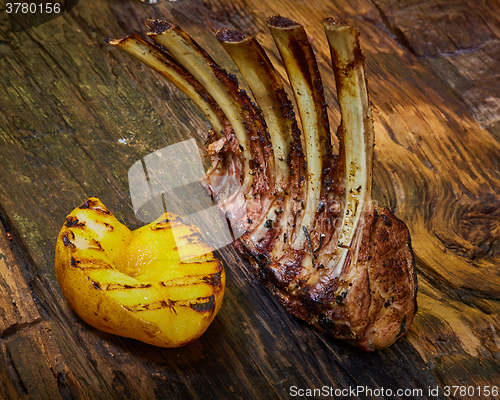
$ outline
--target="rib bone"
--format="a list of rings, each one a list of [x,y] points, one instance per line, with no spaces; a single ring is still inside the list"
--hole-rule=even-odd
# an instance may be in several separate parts
[[[233,60],[242,74],[251,90],[254,97],[262,112],[270,134],[276,168],[276,188],[279,192],[288,185],[289,172],[287,159],[291,150],[293,131],[297,129],[295,120],[284,108],[291,110],[292,106],[283,87],[281,80],[263,49],[255,39],[235,30],[224,29],[216,33],[217,37]]]
[[[297,105],[303,128],[307,166],[307,189],[306,206],[302,221],[302,226],[309,230],[312,226],[321,195],[322,175],[323,163],[328,161],[331,151],[331,146],[328,120],[326,110],[326,103],[324,98],[321,79],[315,58],[303,27],[295,22],[280,16],[275,16],[268,19],[268,25],[275,41],[286,69]],[[306,238],[303,230],[299,234],[294,244],[297,249],[303,246]]]
[[[330,19],[323,21],[330,48],[342,119],[339,131],[339,140],[342,145],[342,156],[346,174],[345,181],[345,205],[342,222],[342,226],[337,244],[337,251],[341,260],[337,265],[342,266],[347,255],[348,250],[352,247],[354,235],[367,206],[371,199],[371,193],[373,162],[373,151],[374,137],[371,110],[369,103],[364,71],[363,58],[359,44],[359,34],[347,20]]]
[[[193,101],[205,114],[219,138],[224,128],[224,124],[225,116],[215,101],[199,82],[195,78],[167,53],[151,43],[145,40],[138,35],[134,33],[122,39],[106,39],[108,43],[126,52],[157,72],[173,83]]]
[[[250,140],[252,135],[262,139],[266,126],[258,126],[250,129],[251,124],[259,123],[260,115],[256,116],[250,101],[246,95],[240,91],[235,80],[228,76],[215,62],[192,38],[176,25],[156,20],[148,20],[147,25],[152,31],[147,32],[148,36],[167,48],[169,53],[201,83],[214,98],[230,122],[238,140],[242,155],[244,165],[243,172],[243,191],[246,195],[250,192],[255,170],[250,167],[250,159],[263,168],[266,162],[258,152],[252,152]],[[245,115],[244,111],[249,112],[250,116]]]

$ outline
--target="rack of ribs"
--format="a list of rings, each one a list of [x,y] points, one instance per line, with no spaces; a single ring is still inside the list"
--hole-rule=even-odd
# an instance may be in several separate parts
[[[299,23],[278,15],[268,19],[267,23],[283,62],[296,104],[298,118],[280,77],[264,50],[254,38],[236,30],[222,29],[215,34],[237,66],[251,91],[253,99],[239,87],[236,78],[224,70],[181,28],[169,22],[157,20],[147,20],[149,41],[135,34],[119,39],[107,39],[108,43],[125,51],[160,73],[191,98],[205,114],[214,128],[209,132],[206,149],[212,164],[203,182],[232,228],[235,247],[249,262],[258,279],[268,288],[289,313],[334,336],[367,351],[381,349],[391,345],[408,330],[416,311],[417,280],[409,230],[391,211],[376,204],[371,197],[374,133],[358,31],[347,20],[328,18],[323,22],[330,49],[342,121],[338,127],[339,153],[334,155],[321,77],[316,59],[304,29]]]

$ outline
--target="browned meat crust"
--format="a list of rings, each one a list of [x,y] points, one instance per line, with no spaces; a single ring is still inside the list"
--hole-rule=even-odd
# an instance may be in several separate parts
[[[216,35],[240,70],[252,92],[255,102],[239,88],[236,79],[224,70],[180,28],[164,21],[148,21],[148,35],[163,47],[151,45],[150,52],[156,58],[175,60],[176,79],[171,79],[165,71],[135,49],[138,45],[135,37],[108,41],[150,65],[179,86],[200,105],[200,96],[206,99],[207,116],[219,130],[210,132],[207,149],[212,161],[212,169],[207,173],[205,185],[229,222],[235,235],[234,245],[249,260],[256,275],[290,313],[321,330],[367,351],[386,348],[407,331],[416,312],[417,279],[409,231],[406,226],[387,209],[373,204],[371,197],[374,135],[364,73],[364,58],[359,46],[358,33],[347,21],[329,18],[323,22],[331,50],[342,120],[337,133],[341,146],[339,155],[333,155],[321,77],[304,28],[297,22],[275,15],[267,21],[284,63],[297,105],[302,127],[300,131],[292,105],[275,70],[265,52],[255,39],[235,30],[222,30]]]

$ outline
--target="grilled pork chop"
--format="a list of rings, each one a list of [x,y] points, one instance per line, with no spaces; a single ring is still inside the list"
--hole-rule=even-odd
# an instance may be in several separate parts
[[[376,205],[371,198],[374,133],[358,33],[348,21],[328,18],[323,23],[330,48],[342,120],[337,132],[340,145],[340,154],[334,155],[321,79],[315,58],[304,29],[300,24],[280,16],[268,18],[268,25],[281,56],[291,85],[301,123],[301,130],[280,78],[263,49],[255,39],[235,30],[225,29],[217,32],[217,37],[237,65],[252,92],[255,102],[239,87],[234,76],[228,74],[178,26],[164,21],[148,20],[150,42],[133,34],[123,39],[107,41],[131,54],[160,73],[175,84],[199,106],[213,125],[206,144],[213,165],[205,177],[205,186],[231,225],[235,246],[249,261],[257,277],[276,297],[289,313],[336,337],[367,351],[385,348],[408,330],[416,311],[417,282],[409,232],[406,226],[387,209]]]

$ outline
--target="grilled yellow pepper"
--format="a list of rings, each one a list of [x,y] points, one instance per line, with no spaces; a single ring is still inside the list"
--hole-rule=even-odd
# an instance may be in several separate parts
[[[225,286],[225,273],[221,262],[214,257],[211,247],[204,242],[198,228],[185,223],[180,217],[170,213],[161,215],[157,220],[132,232],[115,218],[98,198],[90,198],[68,215],[57,240],[55,260],[56,275],[62,291],[70,305],[83,320],[98,329],[121,336],[132,338],[160,347],[180,347],[200,337],[208,327],[221,307]]]

